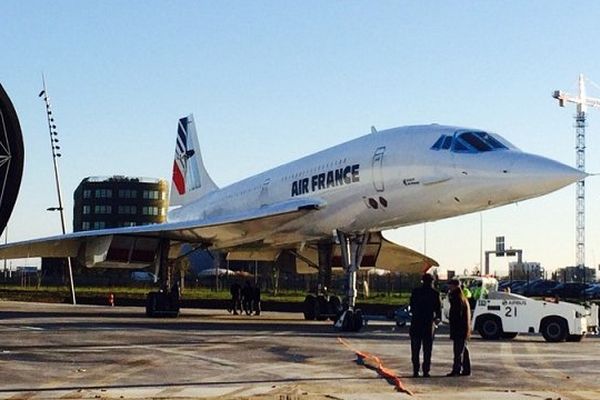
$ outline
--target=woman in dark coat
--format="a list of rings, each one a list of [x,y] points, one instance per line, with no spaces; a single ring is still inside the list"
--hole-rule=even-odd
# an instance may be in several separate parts
[[[450,289],[448,294],[450,305],[449,317],[450,331],[450,337],[453,342],[453,348],[454,358],[452,371],[446,376],[457,376],[462,375],[467,376],[471,374],[470,356],[467,344],[470,337],[471,330],[470,325],[471,321],[470,314],[470,306],[460,287],[460,282],[456,280],[449,281]]]

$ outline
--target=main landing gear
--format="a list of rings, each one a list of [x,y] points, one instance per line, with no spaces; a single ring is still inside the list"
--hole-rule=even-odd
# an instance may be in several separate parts
[[[177,280],[172,279],[173,269],[173,264],[169,263],[168,259],[169,247],[169,241],[161,239],[156,259],[160,288],[158,291],[148,293],[146,300],[146,315],[149,317],[169,317],[176,318],[179,314],[180,304],[180,289]],[[172,280],[175,283],[171,286]]]
[[[316,294],[308,294],[304,301],[304,316],[306,320],[316,320],[323,321],[329,319],[335,322],[342,312],[342,306],[340,298],[334,295],[329,295],[328,290],[331,286],[333,247],[331,240],[322,240],[317,244],[318,248],[318,282]]]

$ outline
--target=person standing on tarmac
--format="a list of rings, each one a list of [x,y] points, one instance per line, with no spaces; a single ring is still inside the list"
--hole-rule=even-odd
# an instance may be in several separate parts
[[[252,300],[253,305],[254,315],[260,315],[261,311],[261,297],[260,282],[257,282],[255,287],[253,289],[253,302]]]
[[[169,294],[169,310],[179,312],[180,307],[181,291],[179,284],[179,282],[176,278],[171,288]]]
[[[423,347],[423,363],[422,365],[423,377],[430,377],[431,357],[436,324],[441,320],[441,305],[439,292],[433,288],[433,275],[425,273],[422,277],[422,286],[414,289],[411,294],[410,307],[412,314],[410,329],[412,363],[413,365],[413,377],[419,377],[421,347]]]
[[[471,323],[469,302],[464,295],[460,287],[460,282],[454,279],[449,282],[449,290],[448,297],[450,305],[449,317],[450,331],[450,337],[453,342],[453,364],[452,371],[446,376],[467,376],[471,374],[471,369],[470,356],[467,344],[471,331],[470,323]]]
[[[230,286],[231,302],[230,309],[234,315],[238,315],[238,309],[240,314],[242,313],[241,296],[242,288],[240,284],[235,280]]]
[[[247,315],[251,315],[252,311],[253,301],[253,297],[254,291],[250,283],[250,281],[246,281],[246,282],[242,290],[242,303],[243,309],[246,314]]]

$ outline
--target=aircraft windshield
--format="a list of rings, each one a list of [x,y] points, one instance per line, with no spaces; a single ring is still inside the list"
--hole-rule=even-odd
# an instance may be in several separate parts
[[[433,150],[445,150],[449,149],[454,152],[465,153],[475,153],[499,150],[506,150],[509,148],[490,134],[480,131],[465,131],[463,132],[456,132],[453,136],[445,135],[440,136],[431,148]]]

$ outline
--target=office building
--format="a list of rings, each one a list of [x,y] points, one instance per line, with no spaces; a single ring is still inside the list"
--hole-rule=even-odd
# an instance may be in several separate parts
[[[74,192],[73,231],[80,231],[133,226],[165,222],[168,206],[168,185],[166,180],[159,179],[118,176],[110,177],[90,177],[83,179]]]

